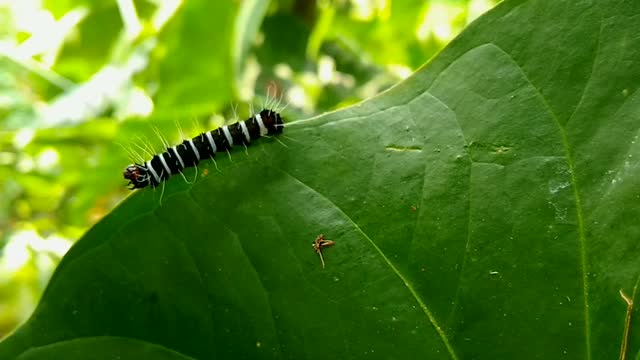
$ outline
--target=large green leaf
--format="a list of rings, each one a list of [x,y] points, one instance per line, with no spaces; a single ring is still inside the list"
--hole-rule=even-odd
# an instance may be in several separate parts
[[[215,1],[191,0],[183,3],[171,20],[163,29],[158,39],[158,45],[153,54],[154,63],[147,69],[147,76],[158,81],[158,92],[156,98],[157,112],[172,114],[181,113],[197,114],[204,109],[216,108],[229,101],[234,77],[231,42],[233,30],[233,24],[237,10],[237,6],[231,6],[230,1]]]
[[[640,2],[634,0],[582,1],[506,1],[470,27],[426,67],[385,94],[354,107],[289,125],[282,144],[267,139],[218,162],[201,165],[195,185],[186,184],[179,176],[168,182],[161,206],[160,191],[138,191],[90,231],[63,259],[32,318],[0,346],[1,359],[79,359],[95,353],[132,358],[319,358],[469,358],[586,359],[616,358],[622,337],[626,306],[617,293],[621,289],[634,298],[639,276],[640,200],[639,156],[640,98]],[[320,232],[337,243],[325,252],[325,271],[310,244]],[[640,348],[640,332],[633,317],[628,353],[637,354]]]

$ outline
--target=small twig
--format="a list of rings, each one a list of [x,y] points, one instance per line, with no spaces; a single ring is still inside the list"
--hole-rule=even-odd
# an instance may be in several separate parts
[[[312,244],[313,249],[319,254],[321,261],[323,270],[325,268],[325,264],[322,252],[322,249],[325,248],[335,245],[335,241],[325,239],[323,234],[320,234],[315,240]]]
[[[633,299],[625,295],[621,288],[619,292],[622,298],[627,304],[627,310],[626,314],[624,331],[621,345],[620,354],[620,360],[625,360],[627,351],[628,343],[628,339],[630,330],[631,318],[633,310]]]

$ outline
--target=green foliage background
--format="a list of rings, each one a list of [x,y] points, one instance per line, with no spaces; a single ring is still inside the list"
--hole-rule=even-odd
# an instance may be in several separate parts
[[[218,126],[233,115],[229,104],[240,104],[240,116],[248,114],[247,100],[257,104],[264,99],[269,85],[290,102],[285,114],[288,119],[299,119],[351,104],[372,96],[403,78],[430,58],[465,25],[493,5],[493,1],[466,0],[308,1],[264,1],[256,0],[234,1],[135,1],[45,0],[0,3],[0,249],[0,338],[29,316],[54,267],[69,245],[128,194],[120,172],[130,159],[124,148],[140,136],[158,145],[151,129],[156,128],[173,142],[178,139],[176,120],[187,134]]]

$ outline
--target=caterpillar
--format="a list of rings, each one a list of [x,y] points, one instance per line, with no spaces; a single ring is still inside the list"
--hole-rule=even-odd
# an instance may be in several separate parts
[[[217,152],[231,150],[234,145],[242,144],[246,146],[252,141],[264,136],[275,135],[282,133],[284,125],[281,115],[276,110],[264,109],[246,120],[223,126],[215,130],[202,133],[191,139],[184,140],[181,144],[166,148],[163,153],[155,155],[149,160],[143,163],[133,163],[126,167],[123,173],[124,179],[129,180],[128,187],[132,190],[150,186],[154,188],[168,179],[172,175],[180,173],[187,167],[196,167],[200,161],[207,158],[214,159]]]

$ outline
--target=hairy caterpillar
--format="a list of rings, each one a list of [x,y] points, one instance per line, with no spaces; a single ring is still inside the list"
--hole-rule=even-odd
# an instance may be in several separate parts
[[[191,139],[185,140],[180,144],[166,149],[163,153],[155,155],[149,160],[143,163],[135,163],[126,167],[123,173],[125,179],[129,181],[128,186],[132,190],[149,186],[156,187],[168,179],[172,175],[181,173],[184,168],[197,166],[200,161],[207,158],[214,159],[217,152],[230,150],[235,145],[242,144],[246,146],[252,141],[264,136],[275,135],[282,133],[284,125],[282,118],[278,112],[268,109],[264,109],[246,120],[227,125],[211,131],[205,132]]]

